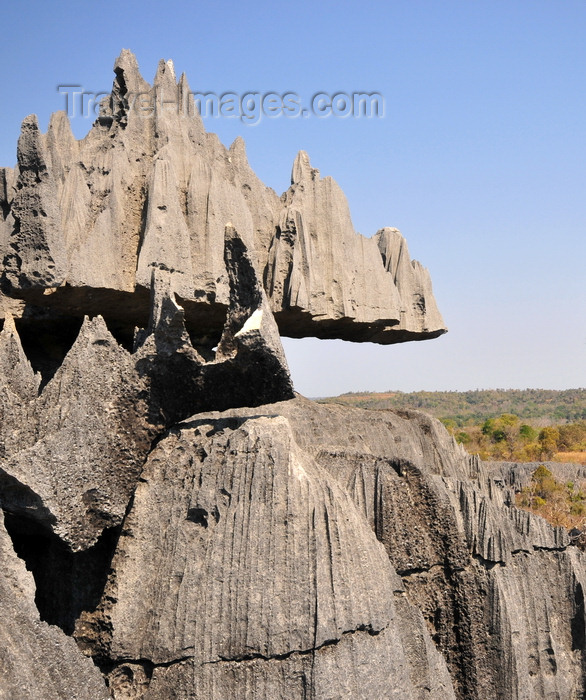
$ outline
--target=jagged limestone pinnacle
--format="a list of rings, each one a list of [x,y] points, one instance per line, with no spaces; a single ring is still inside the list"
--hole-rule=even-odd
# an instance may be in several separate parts
[[[291,188],[281,197],[260,182],[248,164],[244,143],[239,136],[227,150],[214,134],[206,134],[185,76],[177,80],[172,61],[160,60],[152,87],[141,77],[135,56],[125,48],[114,64],[115,78],[110,98],[103,101],[99,118],[83,141],[75,141],[63,112],[52,118],[46,135],[40,133],[34,116],[24,120],[15,170],[0,170],[0,278],[5,292],[34,306],[69,314],[109,314],[132,329],[148,311],[148,293],[153,265],[169,271],[175,292],[185,300],[186,325],[190,333],[199,332],[213,344],[222,329],[221,318],[229,303],[229,285],[223,254],[224,226],[230,220],[244,241],[267,295],[281,335],[389,343],[435,338],[446,330],[436,305],[427,271],[409,259],[404,247],[401,275],[392,275],[376,240],[355,233],[344,194],[330,177],[321,178],[306,152],[300,151],[292,167]],[[44,298],[43,289],[58,286],[57,294]],[[130,303],[120,304],[120,295],[134,295]],[[199,321],[207,316],[206,328]]]

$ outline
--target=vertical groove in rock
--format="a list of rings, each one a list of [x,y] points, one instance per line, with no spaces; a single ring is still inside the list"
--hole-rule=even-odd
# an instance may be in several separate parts
[[[349,699],[472,700],[575,699],[586,695],[585,557],[563,530],[514,507],[514,492],[528,479],[528,466],[482,462],[467,455],[438,421],[415,411],[372,412],[313,403],[294,394],[279,334],[389,343],[436,337],[445,331],[425,269],[410,260],[406,243],[397,230],[384,227],[370,240],[355,233],[345,197],[332,178],[322,178],[303,151],[295,158],[290,187],[280,199],[252,173],[241,138],[228,149],[203,128],[185,75],[177,79],[172,61],[161,61],[152,87],[141,78],[134,55],[124,50],[114,65],[114,86],[88,136],[76,142],[65,113],[53,115],[46,134],[40,134],[35,116],[24,119],[15,169],[0,168],[0,510],[0,697],[148,700],[190,699],[300,700]],[[584,476],[578,468],[553,466],[567,477]]]

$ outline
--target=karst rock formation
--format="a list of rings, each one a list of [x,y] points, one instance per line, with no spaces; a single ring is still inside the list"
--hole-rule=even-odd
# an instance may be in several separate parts
[[[411,259],[399,231],[385,227],[369,239],[354,232],[344,195],[333,180],[321,177],[302,151],[294,162],[290,189],[279,197],[257,179],[248,164],[240,138],[227,150],[189,107],[190,90],[184,75],[177,82],[172,63],[161,61],[152,87],[140,76],[134,55],[124,50],[114,65],[114,86],[88,136],[75,141],[65,113],[54,114],[46,134],[40,133],[34,116],[24,119],[15,169],[0,169],[0,509],[0,700],[385,700],[538,700],[577,700],[586,696],[585,553],[571,544],[566,531],[514,507],[514,493],[529,477],[526,465],[483,463],[458,446],[439,422],[419,412],[376,412],[312,402],[295,393],[279,337],[318,337],[387,344],[433,338],[445,332],[426,270]],[[138,109],[135,96],[154,106],[148,115]]]

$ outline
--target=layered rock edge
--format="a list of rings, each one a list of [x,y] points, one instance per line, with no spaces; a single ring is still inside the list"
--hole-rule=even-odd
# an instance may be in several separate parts
[[[384,228],[371,240],[354,234],[344,197],[331,178],[321,178],[302,152],[294,163],[291,188],[280,199],[253,176],[240,139],[226,150],[195,115],[180,114],[176,107],[191,92],[183,75],[177,82],[171,62],[161,62],[152,88],[141,77],[133,55],[123,51],[115,66],[115,84],[87,138],[76,142],[64,115],[55,115],[45,136],[31,117],[23,123],[16,170],[0,169],[0,245],[3,251],[3,325],[0,348],[0,699],[113,700],[357,700],[397,698],[409,700],[576,700],[586,695],[585,553],[571,543],[565,530],[514,507],[514,493],[531,477],[529,465],[479,462],[456,444],[439,422],[417,411],[371,411],[314,403],[294,394],[279,333],[389,342],[430,337],[443,331],[425,271],[411,262],[402,236]],[[574,465],[548,465],[565,480],[584,479],[584,470]],[[133,97],[139,95],[154,105],[147,119],[140,119]]]
[[[418,412],[377,412],[314,403],[299,396],[252,407],[240,404],[221,411],[206,411],[201,393],[189,394],[209,367],[237,361],[234,336],[259,333],[263,291],[255,285],[232,295],[233,324],[227,323],[221,357],[207,361],[193,348],[182,324],[181,309],[158,281],[151,322],[131,353],[118,344],[101,318],[87,319],[58,372],[44,385],[33,371],[11,321],[0,334],[0,503],[5,527],[0,532],[2,613],[0,697],[17,700],[25,687],[29,697],[138,699],[253,698],[276,700],[339,698],[499,698],[580,698],[586,690],[584,676],[586,616],[584,608],[585,554],[569,543],[567,532],[514,507],[513,491],[529,477],[527,465],[485,464],[463,452],[438,421]],[[166,392],[153,382],[144,359],[157,355],[161,363],[183,355],[180,379]],[[243,266],[238,236],[230,228],[226,233],[227,260]],[[177,395],[199,397],[199,412],[181,417]],[[266,339],[248,351],[275,356]],[[570,479],[571,466],[558,467]],[[19,628],[11,624],[18,609]]]
[[[172,62],[160,62],[152,87],[141,77],[134,54],[124,49],[114,65],[115,78],[111,95],[102,101],[100,115],[84,139],[74,139],[66,113],[53,114],[46,134],[40,133],[35,115],[23,120],[16,168],[0,168],[0,272],[3,294],[25,301],[25,308],[6,298],[2,306],[26,319],[31,317],[100,315],[129,328],[146,325],[153,272],[167,271],[173,293],[182,301],[188,331],[210,347],[216,345],[229,301],[229,277],[222,254],[225,225],[231,221],[247,246],[282,335],[390,343],[438,337],[446,330],[433,295],[429,274],[420,264],[410,259],[405,241],[397,229],[383,228],[371,239],[355,233],[346,199],[336,183],[311,166],[307,153],[299,152],[292,169],[291,186],[280,198],[257,178],[247,161],[243,139],[239,138],[227,150],[215,134],[206,133],[184,74],[177,81]]]

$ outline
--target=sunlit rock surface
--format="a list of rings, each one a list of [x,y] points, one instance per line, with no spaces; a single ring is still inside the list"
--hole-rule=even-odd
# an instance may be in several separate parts
[[[443,331],[425,270],[410,261],[404,240],[395,229],[383,228],[370,240],[354,234],[343,195],[330,178],[321,179],[303,152],[295,159],[291,189],[280,199],[254,178],[239,140],[227,151],[198,120],[156,108],[150,119],[139,119],[131,104],[133,94],[170,98],[189,94],[185,77],[177,81],[170,63],[161,63],[152,89],[139,75],[133,55],[124,51],[116,64],[114,90],[86,139],[76,142],[63,115],[54,116],[47,135],[40,134],[33,117],[24,120],[17,170],[0,170],[0,244],[4,252],[0,376],[0,699],[127,700],[385,700],[577,700],[586,696],[585,554],[570,542],[567,532],[515,507],[514,493],[529,479],[529,465],[482,462],[466,454],[438,421],[416,411],[372,411],[314,403],[294,393],[279,334],[391,342],[436,336]],[[581,467],[551,464],[565,481],[585,478]]]
[[[330,177],[321,178],[304,151],[299,153],[293,166],[290,189],[281,197],[261,183],[248,164],[242,138],[225,149],[215,134],[206,133],[184,74],[178,81],[171,62],[161,61],[152,87],[141,77],[134,55],[124,50],[113,67],[116,75],[110,98],[103,101],[99,117],[84,140],[75,140],[65,112],[53,114],[46,134],[41,134],[34,114],[23,121],[16,169],[0,169],[0,262],[3,292],[62,314],[78,316],[99,314],[128,326],[145,324],[153,270],[169,271],[173,291],[184,303],[186,328],[214,346],[221,331],[229,297],[228,274],[222,252],[225,226],[231,221],[249,250],[259,279],[263,282],[281,334],[296,337],[310,336],[387,343],[432,338],[446,332],[425,269],[410,260],[400,233],[367,239],[354,231],[345,195]]]

